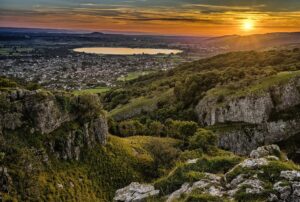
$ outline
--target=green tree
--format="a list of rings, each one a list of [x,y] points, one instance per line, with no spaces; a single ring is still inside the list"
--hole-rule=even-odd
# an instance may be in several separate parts
[[[139,135],[145,135],[145,133],[146,129],[144,125],[137,120],[127,120],[119,123],[118,128],[119,134],[124,137]]]
[[[189,149],[193,150],[196,149],[201,149],[205,152],[209,151],[211,149],[216,147],[217,145],[217,137],[212,131],[204,129],[198,129],[196,133],[192,136],[188,138],[190,139],[188,140],[189,144]]]

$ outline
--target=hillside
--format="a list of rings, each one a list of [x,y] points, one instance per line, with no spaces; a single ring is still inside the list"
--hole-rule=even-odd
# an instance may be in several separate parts
[[[111,132],[120,136],[130,136],[134,134],[141,134],[172,137],[183,141],[182,149],[189,154],[186,162],[181,162],[168,175],[149,185],[139,184],[131,184],[116,192],[115,199],[122,201],[132,201],[151,196],[153,201],[228,201],[232,200],[241,201],[295,201],[300,200],[292,191],[283,193],[283,189],[288,190],[297,190],[298,178],[284,177],[289,172],[299,175],[298,165],[286,160],[285,154],[294,161],[299,162],[298,150],[300,146],[297,142],[300,131],[300,50],[296,48],[291,50],[283,50],[259,52],[233,52],[185,64],[170,71],[145,76],[126,83],[123,88],[113,90],[102,96],[105,108],[109,111]],[[223,154],[213,151],[216,146],[234,153]],[[263,147],[259,146],[279,144],[285,153],[281,153],[279,147],[274,145]],[[243,159],[248,156],[244,161],[235,155],[241,155]],[[194,154],[200,149],[202,155]],[[150,191],[140,191],[145,189]]]
[[[233,52],[185,64],[169,71],[150,74],[125,82],[115,89],[97,94],[88,92],[79,94],[60,91],[48,91],[35,84],[0,77],[0,191],[2,201],[180,201],[299,201],[299,157],[297,152],[300,147],[297,140],[300,133],[300,50],[296,48],[291,50]]]
[[[299,47],[300,39],[300,35],[299,31],[294,33],[277,33],[259,34],[244,36],[233,35],[211,38],[203,41],[202,43],[206,45],[206,46],[221,47],[227,48],[228,50],[235,51],[240,50],[238,51],[247,50],[254,50],[270,48],[278,47],[293,44],[298,44]]]

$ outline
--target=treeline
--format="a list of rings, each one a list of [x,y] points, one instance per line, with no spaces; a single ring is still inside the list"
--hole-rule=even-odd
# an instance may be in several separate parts
[[[116,122],[112,119],[109,120],[110,126],[110,132],[114,134],[118,135],[122,137],[126,137],[140,135],[156,136],[165,137],[171,137],[179,139],[183,139],[189,136],[191,136],[197,131],[198,125],[196,122],[190,121],[181,121],[169,119],[163,123],[159,121],[149,119],[144,122],[139,121],[141,120],[135,119],[125,120],[120,122]]]

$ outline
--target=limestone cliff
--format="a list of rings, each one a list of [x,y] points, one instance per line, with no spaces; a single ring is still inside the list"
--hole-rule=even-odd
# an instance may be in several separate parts
[[[224,100],[220,101],[219,97],[215,95],[214,96],[208,95],[198,103],[196,110],[199,120],[202,125],[214,128],[219,135],[219,143],[220,147],[227,149],[239,154],[247,154],[252,150],[259,146],[278,142],[300,133],[300,76],[295,73],[287,73],[285,76],[279,75],[267,81],[267,85],[262,82],[249,87],[250,90],[238,90],[232,94],[225,96]]]
[[[0,116],[0,133],[3,137],[12,133],[23,133],[25,138],[25,134],[40,134],[47,137],[46,145],[50,152],[63,159],[79,159],[81,147],[91,147],[96,144],[105,144],[108,131],[107,122],[104,114],[101,109],[100,102],[97,95],[74,96],[66,93],[58,92],[53,93],[48,91],[40,90],[31,91],[22,89],[10,89],[7,91],[1,91],[0,98],[1,111]]]

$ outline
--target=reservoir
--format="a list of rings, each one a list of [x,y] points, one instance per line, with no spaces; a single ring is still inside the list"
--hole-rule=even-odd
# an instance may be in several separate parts
[[[164,54],[177,54],[182,52],[181,50],[171,49],[162,49],[142,48],[135,48],[117,47],[85,47],[81,48],[76,48],[72,50],[76,52],[95,54],[110,55],[134,55],[145,54],[149,55]]]

